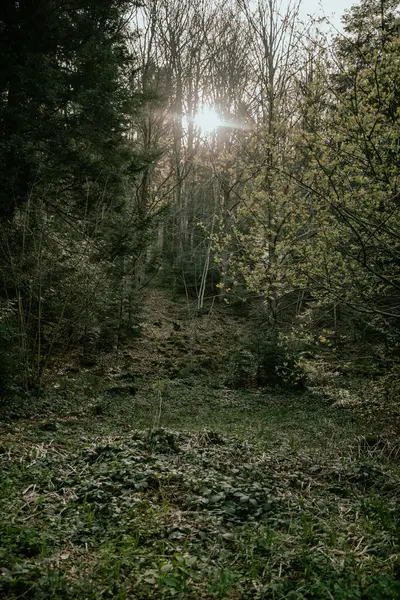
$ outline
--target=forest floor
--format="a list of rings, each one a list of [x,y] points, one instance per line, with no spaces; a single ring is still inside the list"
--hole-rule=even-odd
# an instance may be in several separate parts
[[[184,599],[243,599],[394,600],[400,597],[400,487],[399,448],[376,417],[367,416],[357,403],[338,401],[347,395],[338,388],[326,394],[308,392],[295,394],[276,389],[234,390],[225,385],[230,354],[246,334],[246,320],[218,308],[197,318],[191,304],[151,289],[144,313],[141,335],[131,348],[98,358],[96,365],[83,368],[76,357],[53,371],[44,396],[19,411],[19,417],[0,422],[0,598],[115,599],[177,598]]]

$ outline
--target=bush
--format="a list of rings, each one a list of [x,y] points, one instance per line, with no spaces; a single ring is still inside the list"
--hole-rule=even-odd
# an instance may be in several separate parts
[[[277,333],[267,333],[262,331],[252,337],[249,344],[256,357],[257,371],[257,383],[262,386],[274,384],[295,389],[302,389],[305,385],[306,375],[302,363],[300,350],[291,346],[285,339],[280,337]]]
[[[226,384],[235,389],[251,387],[256,383],[256,367],[254,359],[254,356],[251,351],[245,348],[241,348],[232,354],[229,361],[229,372]]]
[[[301,353],[282,341],[276,333],[259,332],[249,339],[246,344],[232,355],[229,362],[229,373],[227,384],[235,388],[243,388],[255,386],[266,386],[277,385],[292,389],[301,389],[305,386],[306,374],[302,364]]]

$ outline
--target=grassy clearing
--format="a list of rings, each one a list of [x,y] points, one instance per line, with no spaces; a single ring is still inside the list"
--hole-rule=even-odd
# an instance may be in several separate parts
[[[128,376],[101,389],[91,375],[86,385],[83,379],[64,378],[54,394],[33,407],[37,418],[5,423],[1,429],[0,554],[0,596],[6,598],[215,598],[368,600],[400,598],[399,518],[400,480],[398,465],[383,452],[377,431],[350,411],[308,394],[294,395],[228,390],[211,379],[142,379],[135,394]]]

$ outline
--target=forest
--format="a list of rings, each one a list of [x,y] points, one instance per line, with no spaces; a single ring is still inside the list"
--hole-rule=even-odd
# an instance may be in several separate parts
[[[0,599],[68,599],[395,600],[400,597],[400,29],[400,9],[397,0],[361,0],[343,13],[340,30],[319,14],[307,15],[301,0],[1,0],[0,15]]]

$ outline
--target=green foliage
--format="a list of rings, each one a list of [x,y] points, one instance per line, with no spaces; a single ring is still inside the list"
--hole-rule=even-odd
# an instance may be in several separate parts
[[[305,240],[303,250],[299,246],[300,267],[315,299],[324,304],[329,300],[349,307],[364,316],[365,322],[378,333],[389,335],[393,328],[398,329],[397,299],[398,293],[398,240],[395,232],[399,214],[397,200],[398,178],[398,162],[397,143],[399,131],[398,96],[398,71],[395,66],[399,58],[398,16],[393,2],[378,2],[366,0],[358,6],[353,7],[345,17],[346,36],[337,39],[333,49],[336,58],[332,74],[327,71],[322,76],[330,93],[326,95],[327,110],[324,126],[330,137],[322,139],[319,132],[308,132],[304,135],[305,143],[304,159],[312,160],[311,171],[305,170],[302,181],[310,191],[314,208],[313,218],[315,235]]]
[[[243,388],[257,386],[272,386],[276,385],[291,389],[300,389],[305,386],[306,374],[299,349],[293,349],[287,340],[277,334],[261,331],[252,335],[244,347],[231,354],[229,361],[229,372],[227,384],[235,388]]]
[[[232,354],[229,358],[229,372],[227,380],[227,384],[235,389],[245,388],[254,386],[256,379],[256,366],[253,353],[248,348],[242,348],[232,353]]]
[[[253,351],[257,359],[257,380],[260,385],[267,385],[273,383],[280,384],[290,388],[301,389],[305,383],[305,372],[301,364],[301,353],[299,348],[294,348],[287,342],[288,340],[276,334],[269,334],[267,332],[255,334],[250,342],[250,346],[255,349]]]
[[[84,212],[86,205],[92,206],[102,193],[110,200],[114,195],[116,202],[121,189],[121,173],[131,167],[130,153],[123,141],[124,119],[130,98],[121,74],[131,65],[126,43],[127,34],[123,24],[128,3],[122,0],[106,0],[100,3],[89,0],[61,4],[55,1],[18,4],[7,3],[0,13],[0,20],[4,42],[1,47],[1,62],[6,66],[0,84],[1,93],[0,110],[3,142],[0,146],[1,182],[0,212],[2,217],[11,218],[15,210],[25,203],[29,195],[35,196],[38,190],[46,189],[46,200],[51,204],[60,200],[59,193],[63,189],[64,212],[68,212],[66,204]]]
[[[348,351],[352,344],[357,345],[360,355],[375,354],[387,337],[396,337],[399,326],[399,241],[397,237],[399,173],[398,149],[399,129],[399,16],[395,0],[384,1],[365,0],[348,11],[344,19],[346,35],[337,37],[329,49],[318,39],[312,42],[302,67],[299,56],[296,70],[297,87],[291,96],[298,95],[295,105],[288,105],[287,96],[271,101],[268,129],[265,124],[259,126],[256,136],[245,143],[250,155],[242,170],[249,175],[239,194],[241,200],[229,214],[229,219],[218,217],[213,241],[215,254],[234,293],[245,287],[247,292],[263,300],[265,320],[270,326],[286,333],[289,327],[311,309],[319,329],[330,329],[341,338],[340,350]],[[353,371],[373,371],[375,367],[373,358],[358,362],[354,358]],[[297,358],[289,354],[287,362],[288,374],[296,371]],[[299,115],[295,126],[286,128],[287,114]],[[279,352],[266,348],[265,356],[272,354],[271,364]]]

